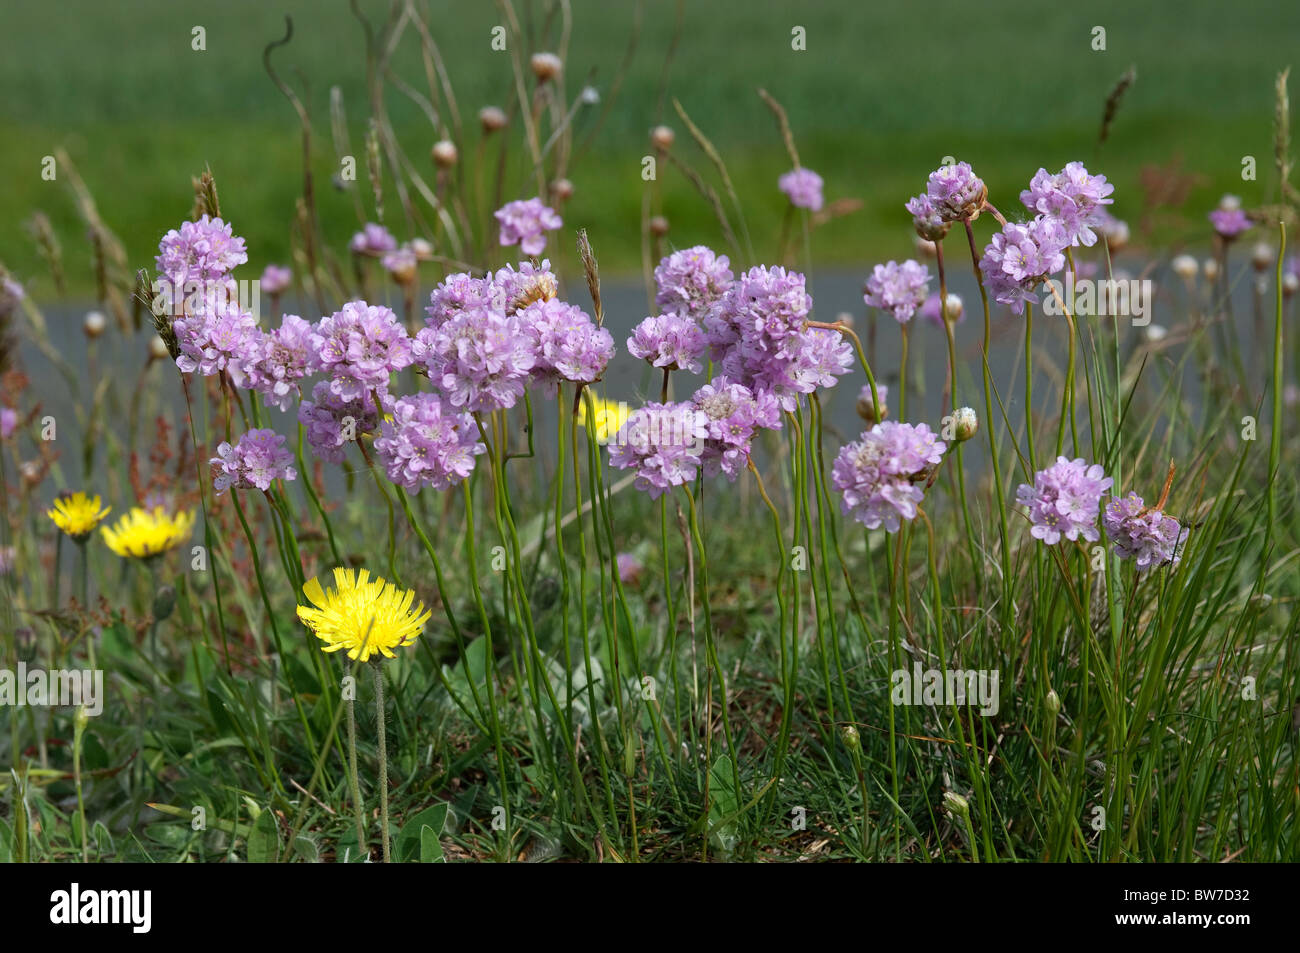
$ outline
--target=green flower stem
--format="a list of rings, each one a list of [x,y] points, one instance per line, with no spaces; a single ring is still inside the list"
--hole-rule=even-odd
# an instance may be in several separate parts
[[[389,816],[388,772],[383,670],[381,660],[376,659],[372,664],[376,708],[379,767],[379,780],[381,827],[382,860],[385,864],[391,862],[390,849]]]

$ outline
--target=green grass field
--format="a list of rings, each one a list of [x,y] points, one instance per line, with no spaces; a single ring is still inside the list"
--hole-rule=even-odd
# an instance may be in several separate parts
[[[1116,213],[1136,224],[1143,216],[1140,170],[1177,161],[1195,176],[1186,215],[1156,215],[1152,240],[1162,243],[1205,240],[1204,213],[1222,191],[1235,191],[1251,205],[1270,196],[1270,83],[1294,53],[1300,8],[1280,1],[1230,8],[1213,0],[1139,5],[1110,0],[1048,17],[1032,2],[998,2],[980,12],[950,0],[911,5],[758,2],[686,4],[679,42],[668,69],[666,120],[678,130],[677,151],[714,182],[716,178],[672,111],[675,96],[727,159],[761,256],[772,252],[784,204],[774,180],[790,166],[772,118],[754,91],[765,85],[787,108],[803,162],[826,176],[828,198],[859,197],[865,207],[818,230],[815,249],[822,265],[866,267],[872,260],[908,252],[909,232],[898,198],[922,189],[925,174],[947,154],[970,160],[999,194],[1018,187],[1038,167],[1081,156],[1107,174],[1121,197]],[[286,79],[298,71],[310,87],[319,178],[325,184],[338,167],[329,134],[329,88],[341,88],[357,150],[366,126],[363,30],[344,2],[206,3],[143,0],[123,5],[73,0],[57,6],[5,3],[0,81],[5,109],[0,165],[0,221],[18,224],[40,208],[49,214],[72,260],[85,258],[84,231],[67,190],[41,178],[41,158],[63,145],[98,199],[104,220],[123,237],[134,267],[149,264],[159,235],[189,208],[189,176],[209,163],[223,187],[223,204],[258,253],[254,265],[288,256],[288,225],[301,184],[297,122],[261,67],[262,47],[283,34],[283,14],[293,15],[296,36],[275,60]],[[646,134],[659,118],[659,90],[676,27],[677,5],[655,0],[642,4],[630,71],[591,149],[571,173],[577,189],[565,220],[589,228],[607,272],[637,269],[640,157],[649,151]],[[461,154],[471,154],[482,104],[507,104],[513,92],[509,53],[491,51],[491,29],[501,18],[493,3],[432,3],[432,20],[467,130]],[[567,95],[589,80],[607,95],[634,32],[635,3],[573,3]],[[675,170],[663,169],[659,181],[675,244],[718,241],[718,226],[707,206]],[[430,123],[413,103],[390,85],[386,103],[399,138],[419,168],[429,172]],[[319,198],[325,231],[340,249],[356,223],[351,198],[325,188]],[[35,250],[17,227],[0,234],[0,259],[26,281],[39,270]],[[1094,151],[1105,97],[1130,64],[1139,78],[1124,98],[1108,144]],[[428,90],[416,43],[408,35],[394,54],[394,72],[424,95]],[[540,3],[519,5],[524,33],[544,34]],[[1261,161],[1258,182],[1241,181],[1241,159],[1250,153]],[[389,5],[372,1],[359,5],[377,27]],[[206,28],[206,52],[191,50],[191,28]],[[807,51],[790,49],[795,25],[807,30]],[[1106,28],[1106,51],[1091,49],[1095,25]],[[519,196],[528,188],[522,163],[512,164]],[[594,113],[578,118],[580,137],[594,125]]]

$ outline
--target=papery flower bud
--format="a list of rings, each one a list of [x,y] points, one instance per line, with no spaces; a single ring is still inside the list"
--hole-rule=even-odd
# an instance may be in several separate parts
[[[539,52],[532,55],[530,62],[530,66],[534,74],[540,82],[544,83],[552,79],[561,72],[563,65],[562,60],[556,54],[548,52]]]
[[[886,385],[877,383],[876,387],[880,405],[878,411],[873,401],[871,388],[869,384],[862,387],[856,402],[856,410],[859,416],[871,425],[881,422],[888,414],[887,397],[888,389]]]
[[[497,106],[486,106],[480,110],[478,116],[481,127],[485,133],[491,133],[503,129],[507,124],[507,114]]]
[[[176,601],[176,589],[170,585],[163,585],[155,593],[152,606],[152,613],[155,621],[160,622],[166,620],[173,612]]]
[[[555,181],[551,184],[551,192],[558,201],[566,201],[572,197],[575,190],[572,182],[566,178],[562,178]]]
[[[1195,279],[1199,271],[1199,266],[1194,256],[1183,254],[1175,257],[1171,262],[1171,270],[1180,277],[1188,281]]]
[[[107,324],[106,316],[101,312],[97,311],[92,311],[86,314],[83,323],[83,331],[88,338],[97,338],[105,331]]]
[[[842,741],[849,750],[856,752],[861,751],[861,741],[859,731],[855,726],[850,724],[843,727],[840,732]]]
[[[1206,259],[1203,264],[1203,269],[1206,279],[1212,282],[1217,279],[1219,272],[1218,262],[1213,259]]]
[[[649,222],[649,229],[652,235],[663,236],[667,234],[669,230],[669,223],[667,218],[663,216],[653,216]]]
[[[969,804],[966,798],[954,792],[949,791],[944,793],[943,802],[945,809],[954,815],[964,819],[969,817]]]
[[[964,442],[975,436],[979,428],[978,416],[972,407],[963,407],[953,411],[953,429],[954,437],[957,442]]]
[[[673,129],[665,125],[659,125],[654,128],[651,133],[651,140],[654,146],[661,150],[667,150],[671,148],[675,140],[675,133]]]
[[[155,360],[160,360],[169,357],[169,350],[165,341],[159,336],[155,335],[149,342],[149,353],[151,358]]]
[[[1252,264],[1256,271],[1264,271],[1270,268],[1275,262],[1275,256],[1273,250],[1269,244],[1265,242],[1257,242],[1252,249]]]
[[[458,160],[458,151],[456,145],[448,140],[440,140],[431,147],[431,157],[435,164],[443,168],[449,168],[455,165]]]
[[[1049,715],[1054,719],[1060,712],[1062,707],[1060,698],[1056,691],[1052,688],[1047,694],[1044,700],[1044,706]]]

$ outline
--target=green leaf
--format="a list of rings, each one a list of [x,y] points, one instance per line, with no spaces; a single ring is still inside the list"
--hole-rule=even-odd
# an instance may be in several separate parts
[[[305,835],[299,834],[293,841],[293,852],[304,861],[308,863],[317,863],[320,861],[319,850],[314,840]]]
[[[735,846],[738,836],[737,822],[740,811],[740,800],[735,781],[735,770],[731,758],[725,755],[716,759],[710,770],[710,795],[709,818],[710,839],[723,853],[729,853]]]
[[[247,840],[247,858],[249,863],[270,863],[277,859],[280,847],[280,838],[278,826],[274,813],[265,809],[257,818]]]
[[[420,832],[420,863],[446,862],[442,849],[438,833],[427,825],[422,825]]]
[[[422,828],[427,827],[431,829],[435,840],[440,837],[447,819],[449,807],[448,803],[439,803],[420,812],[406,822],[396,840],[395,857],[398,862],[407,862],[415,860],[418,855],[423,860],[424,850]]]
[[[98,855],[101,860],[116,853],[112,835],[102,821],[96,821],[92,828],[92,837],[96,845]]]

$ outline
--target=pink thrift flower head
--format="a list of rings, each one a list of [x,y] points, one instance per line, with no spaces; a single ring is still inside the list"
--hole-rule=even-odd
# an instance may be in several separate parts
[[[454,315],[466,310],[489,306],[492,300],[492,286],[487,278],[477,278],[468,273],[455,273],[447,276],[430,294],[430,304],[426,309],[426,324],[431,328],[436,328]]]
[[[986,247],[979,263],[988,292],[1000,303],[1008,305],[1018,314],[1023,313],[1026,303],[1038,303],[1036,291],[1047,278],[1065,267],[1064,251],[1069,243],[1065,227],[1054,217],[1041,214],[1027,224],[1007,223]]]
[[[1061,172],[1052,175],[1040,168],[1031,181],[1030,188],[1021,192],[1021,200],[1030,211],[1053,217],[1060,223],[1065,232],[1067,246],[1094,246],[1098,237],[1092,228],[1104,226],[1108,217],[1103,206],[1114,203],[1109,196],[1114,190],[1103,175],[1091,176],[1081,162],[1069,162]]]
[[[352,399],[343,399],[332,389],[329,380],[315,383],[310,400],[303,400],[298,409],[298,419],[306,428],[307,441],[315,455],[324,461],[337,464],[343,462],[347,445],[359,439],[362,434],[374,433],[378,426],[379,414],[369,392]]]
[[[388,252],[396,250],[398,245],[396,238],[382,225],[373,223],[367,223],[362,230],[354,234],[349,244],[349,248],[354,254],[372,257],[379,257]]]
[[[856,411],[861,418],[872,424],[881,423],[888,415],[888,385],[877,382],[876,389],[880,405],[877,409],[870,384],[863,385],[856,400]]]
[[[12,408],[0,406],[0,439],[8,439],[14,432],[17,427],[18,421],[18,414],[16,410]]]
[[[508,264],[491,276],[489,283],[489,295],[494,309],[507,314],[514,314],[535,302],[553,299],[558,295],[558,279],[551,270],[549,260],[544,259],[539,266],[530,261],[521,262],[517,271]]]
[[[987,189],[984,182],[974,173],[969,163],[963,161],[952,164],[946,164],[930,174],[927,185],[927,196],[944,221],[951,223],[962,220],[974,220],[980,214],[987,196]]]
[[[244,386],[250,370],[261,358],[264,345],[262,333],[254,316],[243,308],[236,299],[218,290],[210,290],[203,303],[174,320],[173,327],[180,353],[176,359],[177,367],[184,373],[198,372],[206,377],[226,371],[237,386]]]
[[[0,281],[0,317],[6,317],[10,315],[25,296],[25,290],[19,282],[5,275]]]
[[[493,214],[500,224],[499,245],[504,246],[519,245],[524,254],[532,256],[540,254],[546,246],[546,231],[562,227],[562,220],[554,210],[544,205],[540,198],[511,201]]]
[[[391,374],[412,364],[412,349],[407,333],[391,309],[383,306],[373,306],[359,300],[349,302],[339,311],[317,323],[312,336],[313,361],[316,367],[330,377],[329,387],[343,400],[354,400],[374,389],[385,394]]]
[[[701,462],[708,477],[716,476],[720,471],[733,483],[749,462],[752,437],[760,429],[780,429],[780,407],[774,395],[761,392],[756,394],[746,387],[719,376],[700,388],[690,401],[705,417],[706,436],[701,453]]]
[[[642,563],[633,553],[621,552],[616,555],[616,565],[620,581],[626,584],[635,583],[645,569]]]
[[[287,314],[282,317],[280,327],[262,336],[256,360],[248,367],[248,384],[262,395],[265,404],[286,411],[298,391],[299,382],[311,373],[313,365],[312,325],[297,315]]]
[[[1178,520],[1156,509],[1146,507],[1141,496],[1131,492],[1126,497],[1114,497],[1103,512],[1102,521],[1105,532],[1120,558],[1133,558],[1138,570],[1142,571],[1168,564],[1175,567],[1181,559],[1181,547],[1188,531],[1182,528]]]
[[[1221,207],[1210,212],[1208,217],[1217,235],[1225,241],[1232,241],[1254,225],[1240,207],[1225,208]]]
[[[912,215],[914,228],[919,238],[932,242],[941,241],[951,228],[952,221],[945,218],[943,213],[934,203],[927,193],[911,198],[905,205],[906,210]]]
[[[160,242],[156,264],[158,272],[176,289],[193,282],[203,284],[225,280],[234,268],[248,260],[243,239],[233,235],[231,226],[218,218],[211,218],[205,214],[197,222],[184,222],[179,229],[169,230]]]
[[[781,191],[787,196],[794,207],[816,212],[823,208],[823,178],[811,169],[797,168],[780,176],[778,185]]]
[[[418,259],[414,250],[410,246],[404,245],[397,249],[386,253],[381,257],[381,263],[384,269],[396,283],[404,285],[414,281],[418,271]]]
[[[890,312],[898,323],[906,324],[926,300],[930,275],[927,266],[910,259],[900,264],[892,260],[883,265],[876,265],[866,284],[864,302],[869,306]]]
[[[420,393],[394,401],[390,420],[383,420],[381,435],[375,439],[374,450],[391,481],[413,492],[427,486],[437,490],[445,490],[465,479],[473,470],[476,456],[486,451],[474,419],[470,414],[454,408],[436,394]]]
[[[273,480],[293,481],[298,476],[293,466],[294,455],[287,449],[285,437],[269,429],[252,429],[242,435],[233,446],[228,442],[222,442],[217,449],[217,455],[209,462],[220,471],[212,483],[219,494],[229,489],[255,489],[267,492]]]
[[[870,529],[884,528],[888,532],[898,532],[902,521],[914,520],[925,494],[921,485],[934,466],[939,464],[947,447],[925,424],[914,425],[885,420],[864,432],[858,440],[842,448],[832,467],[832,483],[842,494],[841,511]]]
[[[656,306],[661,312],[682,314],[700,323],[713,312],[734,283],[727,256],[717,255],[706,246],[695,246],[671,254],[660,261],[653,272],[656,288]]]
[[[535,356],[533,346],[518,317],[505,315],[484,306],[458,312],[437,328],[425,328],[418,333],[412,349],[416,359],[426,367],[430,378],[452,406],[474,412],[512,408],[524,391],[534,364]]]
[[[1089,542],[1100,539],[1097,527],[1098,512],[1101,496],[1112,484],[1111,478],[1105,476],[1103,468],[1096,464],[1089,465],[1081,458],[1072,460],[1060,455],[1052,465],[1035,473],[1034,485],[1022,484],[1017,488],[1017,502],[1026,508],[1031,525],[1031,535],[1049,545],[1056,545],[1063,537],[1073,542],[1081,537]]]
[[[942,328],[945,317],[955,324],[963,322],[965,317],[962,299],[957,294],[949,293],[947,299],[946,316],[941,306],[939,294],[935,292],[928,295],[924,303],[918,311],[919,316],[929,323]]]
[[[637,473],[634,485],[654,500],[675,486],[685,485],[694,480],[701,463],[703,445],[708,433],[706,415],[689,403],[672,403],[664,404],[651,402],[634,411],[608,444],[610,464],[619,469],[635,469]]]
[[[534,357],[533,376],[546,397],[556,396],[558,385],[564,381],[587,384],[600,380],[616,348],[612,337],[606,329],[597,326],[582,309],[555,299],[532,303],[518,314],[524,330],[531,339]]]
[[[291,285],[292,273],[289,268],[273,264],[268,264],[262,273],[259,284],[261,290],[269,295],[280,295]]]
[[[703,370],[702,358],[708,348],[708,343],[702,331],[694,321],[681,315],[669,313],[663,315],[647,317],[637,325],[627,343],[627,351],[635,357],[643,359],[655,367],[672,370],[683,369],[695,374]]]

